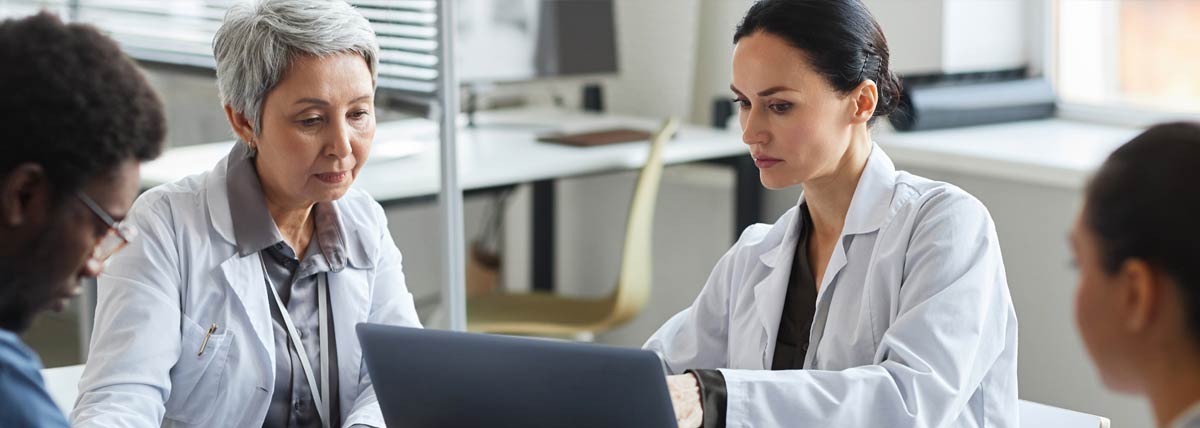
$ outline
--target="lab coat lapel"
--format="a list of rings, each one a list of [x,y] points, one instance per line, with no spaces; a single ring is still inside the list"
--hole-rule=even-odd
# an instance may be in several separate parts
[[[262,372],[266,374],[263,385],[271,385],[274,381],[274,334],[269,303],[267,299],[266,284],[260,261],[257,255],[239,256],[236,250],[232,250],[229,257],[220,264],[214,275],[218,281],[231,289],[237,298],[259,344],[258,352],[268,358],[262,359]],[[226,184],[229,157],[227,155],[208,177],[205,188],[210,223],[220,237],[224,239],[231,247],[235,245],[232,218]]]
[[[758,317],[764,330],[766,341],[763,346],[761,360],[763,369],[769,369],[776,341],[790,274],[791,261],[794,257],[798,231],[797,210],[794,209],[780,219],[784,226],[777,223],[775,227],[783,231],[783,237],[776,246],[763,253],[760,257],[760,261],[769,271],[762,280],[754,286],[755,305]]]
[[[838,286],[835,280],[848,263],[846,251],[857,235],[876,233],[895,212],[891,202],[894,192],[896,171],[893,163],[877,145],[873,145],[872,151],[855,190],[838,243],[832,252],[818,289],[816,310],[810,333],[811,348],[807,355],[805,365],[811,365],[822,340],[833,293]]]
[[[855,192],[848,210],[842,232],[832,254],[819,286],[818,303],[823,295],[832,292],[831,287],[836,287],[833,281],[847,264],[846,250],[856,235],[873,233],[879,230],[887,219],[891,217],[893,209],[891,202],[893,196],[895,183],[895,168],[891,160],[877,145],[873,145],[872,151],[856,186]]]
[[[271,312],[267,298],[266,285],[258,255],[240,256],[235,253],[231,257],[220,264],[218,269],[220,281],[232,290],[242,308],[243,313],[248,320],[259,345],[258,352],[268,358],[263,359],[263,372],[268,374],[264,381],[266,386],[273,383],[274,371],[272,366],[274,359],[274,332],[272,327]]]

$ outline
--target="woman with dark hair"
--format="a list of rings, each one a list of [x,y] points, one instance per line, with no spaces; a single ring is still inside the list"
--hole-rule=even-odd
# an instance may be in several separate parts
[[[1196,213],[1200,211],[1200,193],[1194,188],[1200,181],[1200,123],[1172,123],[1154,126],[1111,154],[1088,186],[1084,207],[1070,236],[1076,265],[1080,273],[1076,299],[1076,319],[1082,338],[1106,385],[1115,390],[1146,395],[1150,400],[1158,426],[1178,428],[1200,427],[1200,263],[1200,233],[1195,225]]]
[[[860,0],[762,0],[751,7],[735,33],[731,88],[739,108],[744,142],[759,169],[763,185],[774,190],[801,184],[804,191],[796,205],[773,224],[751,225],[717,264],[696,302],[663,325],[645,345],[662,357],[680,426],[945,427],[1017,427],[1017,322],[1008,289],[997,237],[988,211],[978,200],[957,187],[900,172],[871,138],[870,124],[895,108],[900,84],[890,70],[887,43],[878,24]]]

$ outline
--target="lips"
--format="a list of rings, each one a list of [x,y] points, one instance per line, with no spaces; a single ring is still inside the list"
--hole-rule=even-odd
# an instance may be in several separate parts
[[[764,169],[769,168],[784,161],[780,159],[774,158],[764,155],[752,155],[755,165],[760,169]]]
[[[315,178],[316,177],[323,182],[330,184],[336,184],[340,183],[344,181],[349,177],[349,172],[343,171],[341,172],[334,172],[315,174]]]

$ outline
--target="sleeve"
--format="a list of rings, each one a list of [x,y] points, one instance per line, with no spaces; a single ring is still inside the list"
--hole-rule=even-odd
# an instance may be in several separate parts
[[[422,327],[417,315],[412,294],[408,291],[402,267],[402,256],[388,229],[382,209],[376,205],[376,215],[382,218],[379,255],[377,261],[368,322],[418,328]],[[347,418],[344,425],[349,426],[360,424],[375,427],[385,426],[375,392],[365,364],[365,360],[360,359],[360,376],[359,383],[361,389]]]
[[[728,387],[727,420],[729,426],[903,426],[921,428],[943,427],[957,418],[1007,346],[1015,347],[1015,324],[1000,251],[992,222],[983,205],[966,194],[930,199],[918,213],[904,258],[896,316],[880,341],[875,364],[838,371],[803,370],[779,371],[721,370]]]
[[[679,374],[688,369],[712,369],[727,366],[729,292],[733,262],[739,245],[735,244],[717,263],[695,301],[687,308],[672,317],[648,339],[642,348],[656,352],[662,360],[666,374]]]
[[[137,202],[129,218],[140,233],[140,237],[111,258],[104,272],[98,279],[95,321],[88,362],[80,381],[80,393],[71,416],[73,426],[82,428],[93,427],[158,427],[164,417],[166,401],[171,391],[170,372],[181,354],[180,310],[179,287],[181,282],[179,257],[175,248],[172,230],[168,225],[169,207],[162,195],[148,194]]]
[[[703,414],[701,428],[726,428],[726,416],[727,391],[724,378],[719,370],[711,369],[699,369],[686,371],[696,376],[700,391]]]

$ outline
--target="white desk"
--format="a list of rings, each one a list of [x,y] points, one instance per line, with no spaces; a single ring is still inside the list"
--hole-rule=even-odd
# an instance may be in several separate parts
[[[464,190],[484,189],[559,178],[635,169],[643,165],[649,149],[645,141],[584,148],[538,142],[537,135],[559,129],[574,130],[624,126],[654,131],[660,124],[653,120],[550,110],[521,110],[478,113],[478,127],[459,130],[458,143],[460,180]],[[391,159],[369,159],[354,184],[382,203],[435,195],[439,192],[438,167],[438,131],[436,123],[424,118],[378,124],[374,145],[386,151],[391,144],[415,145],[423,149],[409,156]],[[741,142],[739,134],[704,127],[684,126],[664,150],[664,163],[675,164],[743,156],[748,158],[747,149]],[[143,165],[141,185],[147,188],[211,169],[227,152],[232,141],[168,149],[159,159]]]
[[[656,131],[660,124],[657,120],[554,110],[509,110],[478,113],[477,127],[461,129],[458,134],[459,178],[464,191],[483,191],[527,183],[533,183],[532,262],[532,286],[538,290],[553,290],[554,224],[554,179],[637,169],[644,164],[648,151],[648,142],[635,142],[583,148],[538,142],[537,135],[555,131],[575,132],[592,129],[627,127]],[[378,124],[372,155],[356,179],[355,186],[366,191],[383,205],[435,197],[439,191],[439,139],[437,123],[422,118]],[[756,170],[739,133],[698,126],[683,126],[664,149],[663,158],[667,165],[703,161],[716,161],[735,168],[736,214],[731,239],[735,239],[746,226],[761,221],[763,192]],[[141,186],[147,188],[211,169],[227,153],[233,142],[222,142],[168,149],[160,158],[143,166]],[[375,157],[374,151],[405,153],[414,146],[418,148],[412,155],[389,159]]]
[[[1138,129],[1086,123],[1059,119],[1041,120],[952,129],[901,133],[882,126],[876,132],[875,138],[897,164],[1059,187],[1080,188],[1112,151],[1142,131]]]

